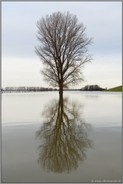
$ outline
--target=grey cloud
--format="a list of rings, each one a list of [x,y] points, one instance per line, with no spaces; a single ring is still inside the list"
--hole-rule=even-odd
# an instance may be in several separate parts
[[[87,29],[87,33],[89,37],[94,37],[94,42],[90,49],[93,52],[99,54],[116,54],[121,53],[121,39],[122,33],[121,25],[122,27],[121,18],[122,13],[121,8],[121,2],[116,3],[112,2],[100,2],[96,3],[92,2],[37,2],[3,2],[2,7],[2,46],[3,56],[12,57],[35,57],[34,47],[38,45],[38,42],[36,38],[36,21],[41,17],[47,15],[45,14],[50,14],[55,11],[69,11],[72,13],[77,15],[79,22],[83,22]]]

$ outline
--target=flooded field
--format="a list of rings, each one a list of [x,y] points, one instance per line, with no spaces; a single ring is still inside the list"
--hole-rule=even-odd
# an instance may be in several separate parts
[[[121,143],[122,135],[122,93],[94,92],[64,92],[63,98],[59,98],[58,92],[40,92],[38,93],[20,93],[2,94],[2,182],[80,182],[91,182],[98,181],[117,182],[121,182],[121,149],[122,141]]]

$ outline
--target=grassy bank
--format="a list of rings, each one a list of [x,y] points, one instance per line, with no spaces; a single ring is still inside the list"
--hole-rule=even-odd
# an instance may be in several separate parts
[[[117,92],[122,92],[122,86],[116,86],[118,87],[111,88],[106,90],[106,91]]]

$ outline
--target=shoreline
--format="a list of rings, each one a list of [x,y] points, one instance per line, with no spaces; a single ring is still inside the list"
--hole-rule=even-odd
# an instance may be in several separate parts
[[[1,93],[33,93],[46,92],[57,92],[60,90],[50,90],[48,91],[1,91]],[[63,90],[63,92],[100,92],[104,93],[102,92],[107,93],[108,92],[108,93],[112,92],[110,93],[116,93],[114,92],[118,93],[122,93],[122,91],[108,91],[109,90],[105,91],[88,91],[84,90],[86,91],[76,90]]]

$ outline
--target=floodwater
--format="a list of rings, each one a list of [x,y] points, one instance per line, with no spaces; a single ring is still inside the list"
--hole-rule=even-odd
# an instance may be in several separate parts
[[[64,96],[59,98],[58,92],[40,92],[38,93],[7,93],[2,94],[2,182],[30,182],[99,182],[121,182],[122,173],[121,169],[122,131],[122,93],[100,92],[64,92]]]

